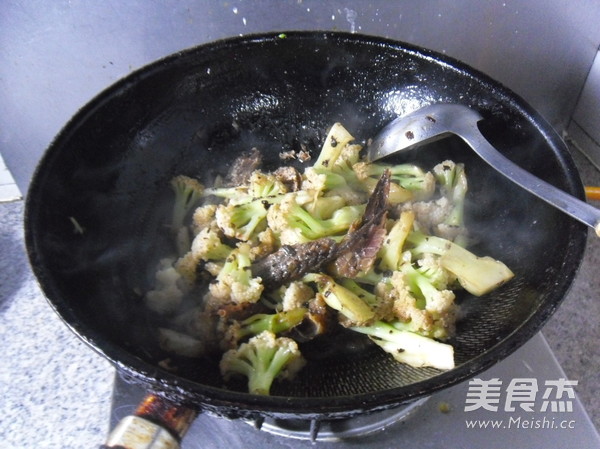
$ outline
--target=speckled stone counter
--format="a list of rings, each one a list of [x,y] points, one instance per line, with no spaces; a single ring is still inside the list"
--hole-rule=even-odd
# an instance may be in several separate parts
[[[3,346],[3,361],[0,365],[0,448],[85,448],[96,447],[103,442],[108,431],[114,370],[107,362],[78,340],[53,312],[41,293],[29,267],[24,247],[22,226],[23,202],[0,204],[0,340]],[[600,240],[591,234],[585,259],[571,291],[560,308],[542,331],[569,379],[578,380],[577,392],[596,427],[600,427],[600,407],[598,403],[600,379],[600,354],[597,343],[600,339],[600,327],[596,324],[600,313],[600,278],[597,274],[600,261]],[[600,185],[600,175],[579,153],[575,155],[585,183]]]
[[[0,339],[2,346],[3,360],[0,364],[0,448],[91,448],[103,443],[108,427],[114,369],[102,358],[94,353],[69,330],[52,310],[40,291],[29,266],[24,247],[22,223],[23,202],[0,204]]]
[[[590,230],[585,256],[579,272],[568,295],[542,331],[568,378],[579,382],[577,391],[596,427],[600,429],[600,357],[600,327],[598,323],[600,316],[600,239]],[[584,185],[600,186],[600,172],[576,149],[572,153]],[[600,202],[595,202],[595,206],[600,208]]]

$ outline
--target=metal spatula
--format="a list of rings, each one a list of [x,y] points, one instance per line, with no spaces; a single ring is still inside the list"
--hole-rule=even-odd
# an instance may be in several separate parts
[[[496,150],[484,137],[479,130],[477,124],[483,117],[476,111],[464,105],[439,103],[427,106],[394,120],[384,127],[367,147],[367,157],[369,161],[374,161],[399,152],[412,149],[418,146],[453,134],[461,138],[485,161],[499,172],[518,185],[565,213],[594,229],[597,235],[600,236],[600,211],[592,206],[538,178],[512,162]]]

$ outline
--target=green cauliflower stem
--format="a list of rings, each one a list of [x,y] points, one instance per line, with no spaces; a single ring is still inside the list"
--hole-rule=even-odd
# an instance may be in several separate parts
[[[396,220],[389,231],[379,252],[380,262],[379,267],[384,270],[396,270],[403,264],[404,243],[409,233],[411,232],[415,218],[414,212],[408,210],[402,211],[398,220]]]
[[[218,227],[223,231],[226,236],[245,241],[249,240],[258,233],[264,230],[266,223],[267,209],[264,203],[260,200],[256,200],[242,204],[222,204],[217,207],[215,215]]]
[[[204,194],[205,197],[214,196],[227,200],[231,204],[242,204],[250,202],[255,198],[250,194],[248,185],[239,185],[241,186],[225,187],[210,187],[205,189]]]
[[[424,254],[416,262],[416,268],[418,272],[427,277],[430,282],[438,289],[442,289],[459,287],[457,280],[453,273],[443,268],[440,262],[440,257],[433,254]]]
[[[362,216],[366,204],[345,206],[336,210],[332,213],[331,218],[323,219],[314,216],[297,202],[298,196],[293,194],[288,194],[280,203],[271,205],[267,213],[267,224],[279,237],[282,244],[291,244],[302,243],[324,237],[342,238],[352,224]]]
[[[341,196],[333,195],[335,196],[330,196],[318,197],[302,206],[313,216],[318,219],[330,219],[336,211],[347,205],[346,199]]]
[[[357,294],[337,283],[332,277],[322,274],[312,273],[304,276],[303,280],[306,282],[315,282],[318,292],[328,306],[337,311],[346,318],[345,324],[361,325],[375,318],[375,312],[365,300]]]
[[[249,182],[249,190],[253,197],[254,198],[259,199],[268,198],[287,193],[287,189],[283,183],[272,174],[262,172],[257,170],[252,173]]]
[[[245,184],[237,186],[205,188],[204,192],[204,196],[215,196],[227,200],[228,204],[237,205],[248,203],[260,199],[269,201],[267,202],[277,201],[277,197],[287,193],[287,189],[284,183],[279,180],[273,173],[265,173],[259,170],[254,170]]]
[[[204,228],[194,239],[192,242],[191,251],[197,259],[206,261],[211,260],[223,260],[227,258],[233,249],[233,248],[221,242],[218,232],[217,232],[209,228]]]
[[[401,164],[395,165],[371,163],[360,162],[354,166],[354,170],[358,173],[358,177],[363,180],[370,178],[379,179],[386,170],[390,170],[391,174],[391,181],[395,183],[404,189],[413,192],[413,198],[426,199],[433,195],[435,188],[435,179],[432,173],[424,171],[416,165],[412,164]]]
[[[309,167],[305,171],[302,189],[307,192],[312,192],[314,197],[325,196],[335,196],[343,198],[346,203],[350,205],[360,204],[366,202],[368,198],[367,193],[361,189],[361,186],[356,177],[351,169],[340,169],[335,171],[332,169]]]
[[[389,296],[379,296],[364,288],[354,279],[345,278],[340,281],[341,285],[364,301],[371,309],[375,313],[371,320],[390,320],[394,318],[393,307],[394,305]]]
[[[354,278],[357,282],[368,285],[373,287],[382,282],[387,278],[388,278],[391,273],[392,272],[387,270],[385,271],[374,270],[370,270],[366,273],[359,273],[359,275]]]
[[[314,192],[315,195],[323,195],[328,196],[333,195],[342,197],[350,205],[359,204],[366,201],[367,196],[361,188],[361,184],[351,166],[358,162],[361,149],[361,145],[349,144],[354,139],[341,124],[336,123],[331,129],[324,143],[318,158],[314,165],[305,169],[302,189]]]
[[[255,336],[265,331],[269,331],[276,335],[290,330],[302,322],[307,312],[307,308],[296,308],[296,309],[268,314],[261,313],[253,315],[241,322],[237,321],[228,324],[224,339],[225,347],[230,348],[237,346],[239,342],[249,337]]]
[[[468,250],[449,240],[435,236],[427,236],[419,232],[413,231],[408,236],[406,241],[412,245],[411,253],[417,257],[421,257],[426,254],[434,254],[440,256],[440,266],[454,274],[464,289],[477,296],[483,295],[498,287],[512,278],[515,274],[503,263],[488,256],[479,257]]]
[[[447,289],[443,280],[444,274],[432,269],[416,269],[407,263],[403,268],[404,278],[405,282],[409,289],[410,294],[416,299],[415,305],[419,308],[423,310],[427,317],[426,323],[428,324],[427,329],[414,329],[423,335],[435,338],[442,339],[448,338],[454,329],[455,307],[455,295],[452,291]]]
[[[361,217],[364,210],[364,205],[345,206],[335,211],[329,219],[320,219],[313,216],[301,206],[296,204],[291,204],[287,212],[287,220],[290,227],[298,229],[305,238],[311,240],[315,240],[322,237],[338,235],[346,232],[352,224]]]
[[[444,293],[437,296],[433,290],[429,292],[436,304],[447,307],[444,313],[427,310],[427,300],[417,285],[403,271],[393,271],[390,277],[384,279],[375,286],[375,294],[386,299],[392,306],[393,319],[403,323],[405,329],[427,337],[442,339],[448,338],[454,332],[455,318],[453,298]],[[389,318],[383,321],[391,321]]]
[[[195,236],[192,242],[190,251],[176,261],[175,268],[191,285],[195,282],[197,277],[197,267],[203,261],[223,261],[227,258],[234,248],[222,243],[218,232],[209,227],[205,227]]]
[[[443,282],[443,275],[432,269],[424,270],[415,268],[410,264],[405,264],[401,269],[412,294],[424,301],[423,306],[426,310],[431,310],[443,312],[447,307],[441,304],[451,304],[454,300],[455,296],[453,292],[446,289],[446,285]]]
[[[184,221],[188,214],[203,196],[204,188],[200,182],[194,179],[184,175],[175,176],[171,181],[171,186],[175,194],[172,217],[172,229],[176,232],[184,225]]]
[[[358,188],[370,195],[374,190],[377,184],[379,178],[369,176],[367,169],[371,164],[363,162],[360,162],[353,165],[352,170],[358,182]],[[391,205],[397,205],[412,200],[414,197],[413,193],[409,190],[404,188],[392,180],[389,185],[389,192],[387,200]]]
[[[201,198],[204,188],[202,184],[197,180],[184,175],[180,175],[171,179],[170,185],[175,195],[172,212],[171,223],[171,227],[174,237],[174,242],[179,256],[183,256],[189,249],[191,241],[190,232],[184,221]]]
[[[306,363],[299,350],[296,342],[290,338],[282,337],[277,338],[273,332],[264,331],[238,347],[225,352],[220,362],[220,369],[225,381],[229,380],[232,376],[239,375],[246,376],[248,383],[248,393],[262,395],[269,395],[271,387],[275,379],[292,379]]]
[[[462,246],[466,243],[466,239],[464,225],[464,219],[465,199],[468,187],[464,164],[458,164],[448,160],[436,165],[433,169],[433,173],[439,185],[441,194],[449,200],[450,204],[450,209],[446,217],[442,223],[438,225],[438,235],[445,238],[449,238]]]
[[[323,194],[333,190],[344,189],[351,189],[351,188],[343,174],[337,173],[330,169],[311,167],[307,167],[304,174],[305,178],[302,187],[305,190],[313,190]]]
[[[454,352],[452,346],[418,334],[402,329],[403,324],[399,323],[398,327],[395,326],[396,322],[389,323],[382,321],[378,321],[369,326],[352,327],[351,329],[357,332],[368,335],[374,343],[393,356],[395,360],[409,365],[415,367],[431,367],[443,370],[448,370],[454,368]]]
[[[330,129],[322,147],[318,157],[313,166],[317,168],[331,168],[337,161],[345,146],[355,138],[339,123],[335,123]]]

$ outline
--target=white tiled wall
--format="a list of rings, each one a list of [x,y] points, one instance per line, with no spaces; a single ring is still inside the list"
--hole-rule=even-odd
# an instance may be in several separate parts
[[[0,202],[4,202],[20,200],[22,197],[21,193],[14,180],[10,172],[6,166],[1,154],[0,155]]]
[[[596,167],[600,169],[600,50],[597,54],[583,89],[568,129],[568,139],[579,149],[585,154]]]

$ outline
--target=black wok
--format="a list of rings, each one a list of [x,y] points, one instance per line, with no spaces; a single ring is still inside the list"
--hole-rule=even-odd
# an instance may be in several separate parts
[[[512,281],[486,297],[461,296],[463,316],[454,339],[457,367],[449,372],[405,367],[375,348],[359,352],[343,348],[322,359],[314,357],[295,382],[277,384],[268,398],[223,388],[216,365],[204,362],[179,376],[156,366],[156,346],[138,293],[148,287],[155,264],[165,251],[164,224],[170,208],[169,178],[178,173],[209,179],[224,171],[239,152],[255,146],[264,151],[268,168],[280,164],[279,152],[307,148],[314,156],[318,151],[329,126],[340,120],[359,141],[365,141],[396,115],[433,102],[458,102],[477,108],[485,118],[481,130],[502,153],[537,176],[583,199],[583,187],[564,143],[544,119],[520,98],[490,78],[455,60],[421,48],[377,38],[343,33],[297,32],[225,40],[180,52],[139,70],[98,95],[67,124],[44,155],[31,184],[26,205],[26,241],[32,267],[52,307],[78,336],[111,362],[129,380],[193,408],[232,417],[339,418],[392,407],[461,382],[506,357],[537,332],[560,304],[573,280],[583,254],[587,229],[496,174],[458,141],[451,138],[408,156],[429,167],[446,156],[466,164],[470,182],[467,222],[478,242],[476,251],[501,259],[517,274]],[[75,233],[75,221],[84,229]]]

